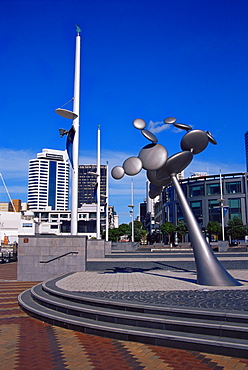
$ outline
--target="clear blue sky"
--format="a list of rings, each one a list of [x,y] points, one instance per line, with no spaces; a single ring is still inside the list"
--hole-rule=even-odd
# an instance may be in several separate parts
[[[209,145],[205,151],[195,156],[193,162],[185,172],[185,176],[190,176],[189,171],[200,171],[215,174],[221,169],[223,173],[245,171],[244,133],[248,130],[248,21],[248,3],[244,0],[142,0],[35,0],[0,0],[0,43],[1,47],[0,72],[0,120],[1,124],[0,169],[12,198],[27,200],[28,161],[44,148],[65,149],[65,140],[59,137],[58,128],[70,128],[70,122],[56,115],[55,110],[73,97],[75,37],[75,23],[82,28],[80,130],[80,164],[96,163],[96,125],[101,124],[102,165],[109,161],[110,168],[121,164],[128,156],[138,156],[139,150],[149,142],[131,125],[134,118],[143,118],[147,123],[147,128],[156,127],[168,116],[176,116],[178,121],[199,129],[210,130],[219,145]],[[131,203],[130,176],[118,181],[110,179],[110,202],[120,215],[120,222],[131,222],[127,205]],[[167,148],[170,156],[180,150],[180,140],[185,132],[169,127],[157,134],[159,142]],[[145,170],[134,177],[135,201],[135,215],[138,215],[138,205],[145,197]],[[0,183],[0,201],[8,200]]]

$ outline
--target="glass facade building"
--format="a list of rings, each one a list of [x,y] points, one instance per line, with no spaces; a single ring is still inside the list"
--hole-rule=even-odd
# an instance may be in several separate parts
[[[97,165],[80,165],[78,175],[78,205],[79,209],[83,204],[92,204],[97,203],[97,176],[91,173],[96,173],[97,169]],[[107,170],[107,165],[100,165],[100,196],[101,194],[100,206],[104,206],[106,202]]]
[[[179,181],[189,204],[200,226],[206,228],[209,221],[216,221],[221,224],[221,204],[223,204],[224,216],[224,223],[227,227],[227,222],[235,216],[241,218],[244,224],[248,225],[248,172],[244,173],[238,173],[218,175],[197,177],[193,177]],[[163,189],[162,199],[166,200],[162,204],[163,212],[163,222],[173,222],[176,226],[179,220],[183,220],[183,216],[176,192],[175,192],[172,183]],[[221,196],[223,200],[221,203]]]
[[[49,206],[51,210],[57,210],[64,211],[68,210],[69,200],[69,164],[66,151],[62,151],[49,149],[43,149],[42,153],[38,153],[36,159],[31,159],[29,162],[28,194],[28,199],[29,209],[34,210],[44,210]]]

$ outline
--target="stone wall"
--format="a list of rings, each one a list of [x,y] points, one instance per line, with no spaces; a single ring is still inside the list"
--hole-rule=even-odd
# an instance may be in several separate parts
[[[104,240],[97,240],[93,239],[87,241],[87,258],[105,258],[105,255],[111,254],[111,241],[107,242]]]
[[[18,260],[17,277],[18,281],[43,281],[58,275],[70,272],[86,271],[87,241],[86,236],[66,236],[42,235],[30,236],[24,235],[26,236],[19,236],[18,255]],[[70,254],[55,260],[48,263],[42,263],[67,253],[69,252],[77,252],[77,254]]]

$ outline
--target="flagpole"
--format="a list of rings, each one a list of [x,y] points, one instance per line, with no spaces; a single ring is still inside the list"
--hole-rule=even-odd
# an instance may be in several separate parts
[[[80,86],[80,45],[81,41],[80,32],[81,31],[77,26],[77,29],[75,58],[74,90],[73,111],[77,116],[73,121],[73,124],[75,132],[73,143],[73,149],[72,153],[73,163],[72,173],[71,194],[71,235],[77,235],[78,231],[78,174],[79,152],[79,108]]]

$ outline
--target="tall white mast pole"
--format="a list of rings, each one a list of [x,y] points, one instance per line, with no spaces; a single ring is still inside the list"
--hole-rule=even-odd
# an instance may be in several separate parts
[[[100,200],[101,202],[100,195],[100,124],[98,125],[97,138],[97,222],[96,233],[97,239],[100,239]]]
[[[106,217],[105,215],[106,219],[106,231],[105,240],[108,241],[109,233],[109,214],[108,210],[109,200],[108,201],[109,193],[109,188],[108,190],[109,185],[109,181],[108,176],[109,176],[108,171],[109,173],[108,168],[108,163],[107,161],[106,172]]]
[[[73,161],[72,175],[71,194],[71,235],[77,235],[78,231],[78,173],[79,151],[79,110],[80,88],[80,47],[81,39],[79,29],[76,38],[75,64],[74,85],[74,95],[73,108],[73,112],[76,113],[78,117],[73,120],[73,124],[75,132],[73,143],[73,151],[72,155]]]

